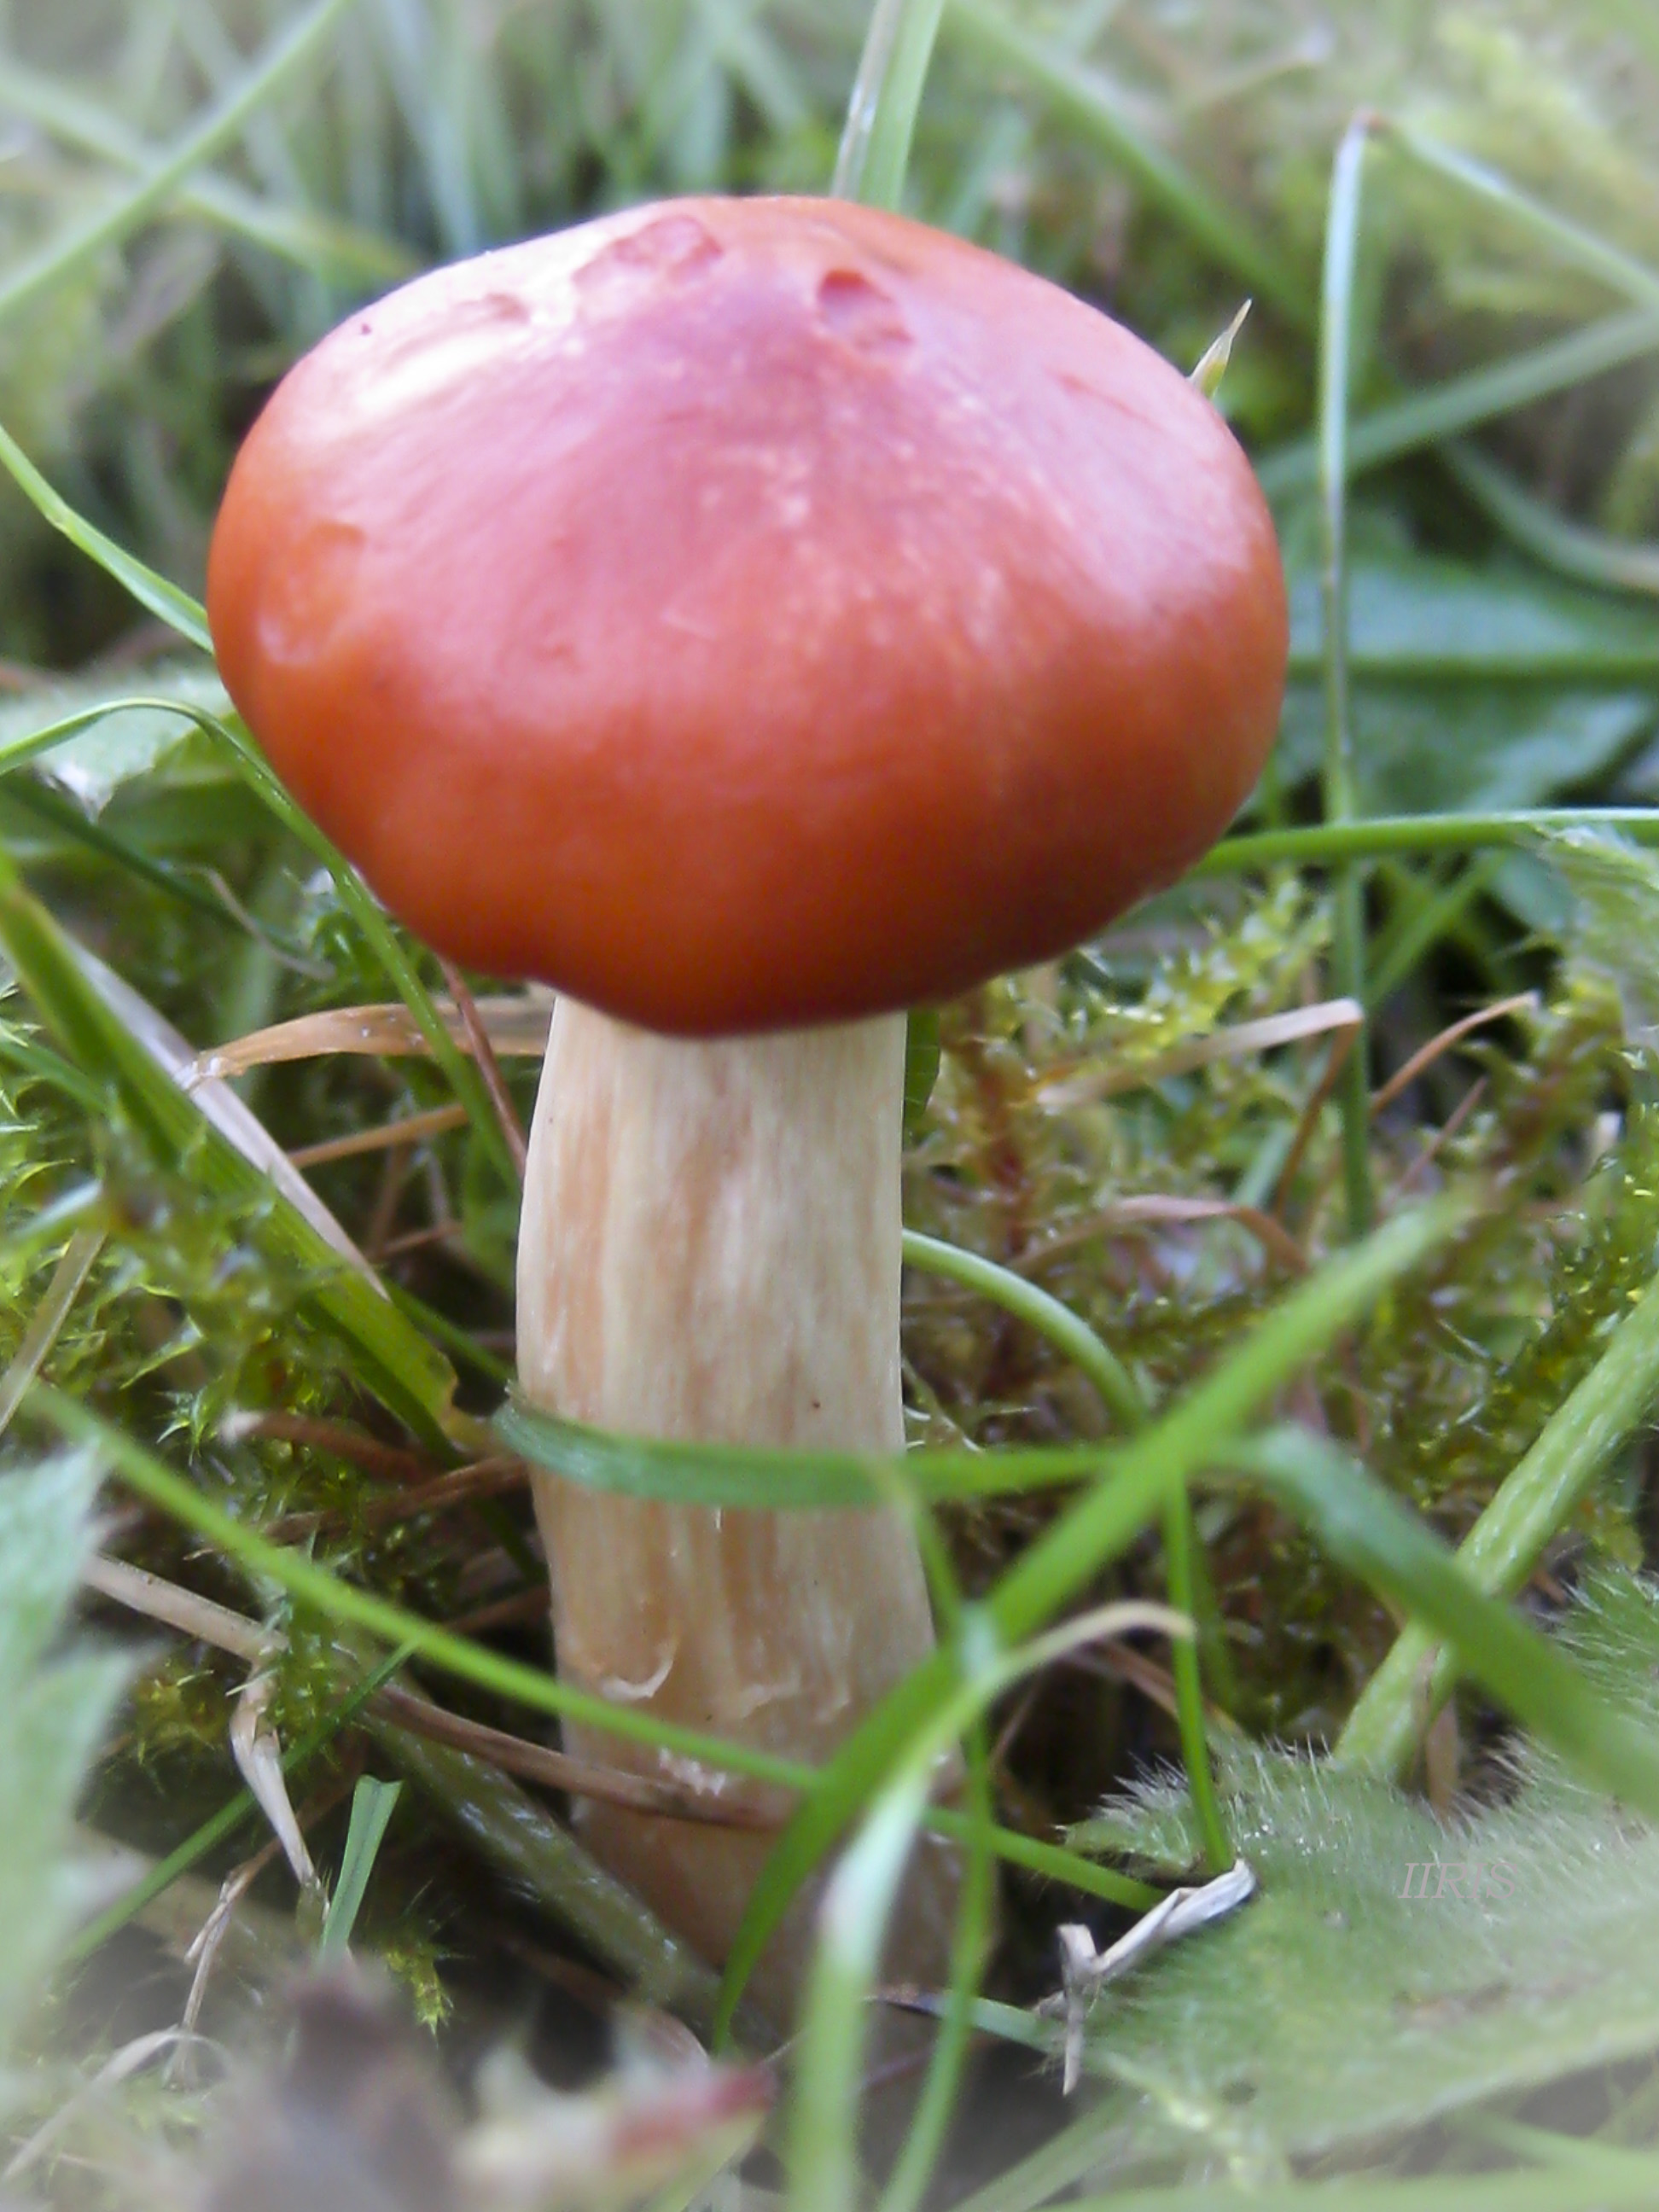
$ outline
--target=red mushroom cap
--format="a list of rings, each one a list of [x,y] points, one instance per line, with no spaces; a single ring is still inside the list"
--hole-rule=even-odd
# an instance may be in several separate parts
[[[822,199],[696,199],[644,208],[434,272],[392,295],[327,337],[282,383],[238,458],[211,545],[208,608],[226,683],[281,776],[392,908],[442,951],[489,973],[536,975],[616,1016],[671,1033],[718,1034],[855,1018],[933,1000],[1071,946],[1205,851],[1250,790],[1275,732],[1287,647],[1284,586],[1270,517],[1243,453],[1208,401],[1130,333],[1057,288],[974,246],[889,214]]]

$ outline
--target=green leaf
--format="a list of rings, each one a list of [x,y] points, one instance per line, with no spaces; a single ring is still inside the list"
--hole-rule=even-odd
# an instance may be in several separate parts
[[[197,714],[218,714],[228,709],[228,697],[216,673],[196,664],[152,670],[143,696],[110,696],[106,684],[58,684],[0,703],[0,771],[33,758],[92,815],[99,814],[121,785],[150,773],[198,734]]]
[[[1260,1897],[1232,1920],[1172,1953],[1095,2008],[1089,2051],[1094,2071],[1113,2083],[1074,2164],[1074,2176],[1163,2154],[1196,2161],[1244,2160],[1248,2171],[1270,2175],[1281,2160],[1338,2153],[1494,2097],[1659,2048],[1659,1990],[1650,1965],[1659,1936],[1659,1836],[1569,1784],[1553,1765],[1534,1764],[1514,1802],[1452,1824],[1379,1781],[1283,1754],[1232,1747],[1224,1763],[1229,1827],[1261,1881]],[[1110,1808],[1090,1832],[1115,1849],[1183,1863],[1194,1844],[1185,1802],[1164,1785]],[[1640,1662],[1650,1676],[1659,1653],[1659,1613],[1645,1592]]]
[[[877,0],[851,98],[831,190],[838,196],[893,210],[901,205],[915,125],[945,0]]]
[[[1468,677],[1613,682],[1659,676],[1659,641],[1650,611],[1626,600],[1559,582],[1516,562],[1467,563],[1422,554],[1366,552],[1358,547],[1349,569],[1350,659],[1356,672],[1401,677]],[[1319,578],[1309,569],[1297,569],[1289,580],[1291,620],[1291,667],[1296,675],[1316,672],[1322,650]]]
[[[1468,563],[1396,550],[1370,550],[1352,560],[1348,585],[1352,738],[1356,797],[1370,813],[1521,809],[1584,787],[1615,764],[1659,716],[1659,636],[1649,615],[1625,600],[1567,585],[1515,562]],[[1278,761],[1281,780],[1292,784],[1313,774],[1320,759],[1326,707],[1317,681],[1323,634],[1317,575],[1300,568],[1291,578],[1292,679],[1287,690]]]
[[[199,650],[211,657],[213,648],[204,609],[188,594],[108,538],[65,501],[5,430],[0,427],[0,461],[45,520],[124,586],[141,605]]]
[[[318,1946],[318,1958],[324,1961],[346,1955],[351,1935],[364,1900],[378,1852],[402,1792],[402,1784],[384,1784],[370,1776],[361,1776],[356,1786],[340,1869]]]
[[[78,1589],[81,1562],[92,1547],[90,1514],[98,1480],[91,1455],[77,1449],[0,1478],[0,1804],[4,1840],[0,1849],[0,2053],[4,2053],[21,2017],[94,1897],[70,1854],[74,1806],[129,1671],[124,1659],[78,1644],[52,1656]]]
[[[913,1142],[917,1138],[938,1077],[941,1057],[939,1024],[937,1011],[932,1008],[912,1009],[908,1018],[903,1085],[903,1133],[906,1142]]]

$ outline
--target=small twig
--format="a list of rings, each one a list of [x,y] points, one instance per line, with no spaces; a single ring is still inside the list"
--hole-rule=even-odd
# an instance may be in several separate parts
[[[454,1103],[412,1115],[398,1121],[291,1151],[289,1155],[291,1164],[302,1170],[376,1151],[408,1146],[466,1125],[467,1116],[465,1107]]]
[[[665,1817],[740,1828],[775,1829],[787,1817],[788,1802],[783,1793],[756,1790],[708,1792],[580,1759],[458,1716],[409,1688],[390,1684],[370,1700],[369,1712],[393,1726],[475,1755],[496,1767],[566,1792]],[[270,1659],[279,1648],[263,1627],[246,1617],[122,1561],[94,1554],[82,1567],[82,1582],[114,1601],[252,1665]],[[281,1834],[259,1780],[244,1766],[244,1779]],[[233,1727],[257,1732],[259,1712],[243,1721],[244,1692]],[[283,1790],[283,1808],[293,1821]]]
[[[1057,1254],[1120,1227],[1142,1224],[1195,1224],[1215,1220],[1231,1220],[1250,1233],[1271,1257],[1292,1273],[1305,1274],[1310,1265],[1305,1253],[1282,1224],[1255,1206],[1218,1199],[1159,1194],[1142,1194],[1115,1200],[1079,1223],[1071,1224],[1038,1246],[1029,1247],[1012,1263],[1016,1273],[1030,1274]]]
[[[425,1483],[440,1471],[431,1461],[404,1448],[388,1445],[346,1424],[279,1410],[253,1412],[234,1410],[221,1421],[220,1434],[229,1443],[261,1439],[288,1443],[328,1453],[386,1479],[408,1484]]]
[[[525,1136],[487,1030],[471,994],[457,966],[441,956],[439,964],[459,1014],[467,1045],[474,1058],[522,1182],[526,1170],[526,1152]]]
[[[372,1528],[423,1513],[444,1512],[465,1504],[522,1488],[529,1474],[524,1462],[509,1455],[499,1455],[470,1464],[415,1486],[398,1489],[387,1495],[372,1498],[361,1508],[357,1517],[363,1527]],[[266,1524],[263,1532],[270,1540],[288,1542],[319,1530],[343,1526],[347,1517],[343,1512],[318,1510],[293,1512]]]
[[[1487,1079],[1485,1075],[1478,1078],[1441,1127],[1431,1135],[1401,1178],[1396,1195],[1403,1196],[1419,1179],[1445,1145],[1451,1140],[1465,1123],[1487,1088]]]
[[[788,1817],[791,1802],[780,1792],[763,1802],[757,1790],[720,1798],[684,1785],[601,1766],[465,1718],[395,1684],[380,1692],[374,1704],[393,1724],[485,1759],[502,1771],[576,1796],[586,1797],[659,1816],[721,1826],[763,1831],[780,1829]]]
[[[1186,1040],[1155,1058],[1136,1065],[1118,1065],[1044,1078],[1036,1089],[1041,1103],[1051,1109],[1067,1109],[1146,1086],[1218,1061],[1266,1051],[1319,1034],[1346,1030],[1351,1038],[1364,1024],[1364,1010],[1354,999],[1340,998],[1216,1030],[1204,1036]]]
[[[1370,1111],[1373,1117],[1380,1114],[1428,1067],[1473,1031],[1523,1010],[1536,1010],[1539,1004],[1538,993],[1528,989],[1482,1008],[1449,1025],[1423,1045],[1370,1097]]]
[[[416,1159],[413,1146],[401,1143],[385,1151],[378,1188],[363,1236],[363,1248],[378,1267],[383,1261],[386,1244],[392,1234],[398,1212]],[[447,1201],[440,1214],[447,1216]]]
[[[999,1773],[1006,1763],[1007,1756],[1030,1716],[1044,1687],[1039,1677],[1028,1683],[1000,1730],[990,1753],[988,1764],[993,1774]]]
[[[379,1261],[390,1260],[447,1243],[452,1244],[462,1233],[462,1224],[451,1220],[445,1220],[409,1231],[388,1240],[378,1248],[376,1256]]]
[[[539,1586],[520,1589],[444,1622],[452,1633],[473,1638],[488,1630],[526,1621],[536,1621],[545,1618],[550,1609],[550,1595],[545,1581]]]
[[[1295,1178],[1325,1105],[1334,1091],[1362,1028],[1358,1019],[1334,1036],[1323,1069],[1304,1108],[1269,1202],[1268,1211],[1275,1218],[1282,1218]]]
[[[1174,1676],[1153,1659],[1127,1644],[1118,1644],[1101,1650],[1073,1653],[1066,1663],[1076,1671],[1127,1683],[1172,1718],[1178,1713]]]
[[[270,1638],[264,1628],[244,1616],[125,1561],[95,1553],[82,1563],[80,1579],[88,1588],[114,1602],[252,1665],[270,1650]]]

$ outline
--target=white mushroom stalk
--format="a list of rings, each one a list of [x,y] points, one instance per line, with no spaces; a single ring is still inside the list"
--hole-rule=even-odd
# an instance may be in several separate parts
[[[899,1366],[900,1155],[905,1039],[904,1017],[743,1038],[686,1042],[630,1027],[565,998],[557,1002],[532,1133],[519,1252],[519,1365],[530,1399],[565,1417],[651,1437],[896,1452],[903,1445]],[[805,1760],[823,1759],[868,1710],[933,1647],[929,1604],[915,1537],[901,1516],[881,1510],[744,1511],[624,1499],[540,1474],[535,1498],[551,1571],[560,1676],[629,1707]],[[674,1822],[592,1804],[584,1814],[594,1850],[708,1958],[725,1957],[773,1834]],[[911,1948],[935,1969],[943,1955],[947,1859],[913,1899]],[[567,1729],[571,1747],[684,1781],[687,1765],[672,1755]],[[799,1965],[800,1927],[775,1947],[756,1994],[782,2013]],[[776,1793],[710,1774],[729,1801],[777,1805]]]

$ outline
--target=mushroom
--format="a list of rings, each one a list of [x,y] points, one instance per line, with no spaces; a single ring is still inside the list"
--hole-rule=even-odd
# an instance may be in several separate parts
[[[699,199],[644,207],[433,272],[352,318],[292,369],[236,461],[211,548],[208,606],[226,684],[281,776],[396,914],[453,959],[559,992],[530,1145],[519,1255],[519,1371],[530,1398],[571,1418],[649,1436],[897,1451],[902,1444],[898,1334],[903,1011],[1072,947],[1206,848],[1252,787],[1275,731],[1286,652],[1285,599],[1271,520],[1242,452],[1212,404],[1129,332],[1059,289],[972,246],[887,213],[824,199]],[[631,1501],[538,1475],[560,1674],[613,1701],[817,1760],[932,1647],[929,1603],[914,1536],[888,1511],[733,1512]],[[770,1838],[588,1807],[592,1844],[711,1960],[726,1952]],[[912,1901],[913,1958],[937,1970],[951,1881],[943,1862]],[[773,1957],[770,2001],[785,2008],[799,1938]],[[604,1755],[651,1765],[657,1755],[612,1741]]]

